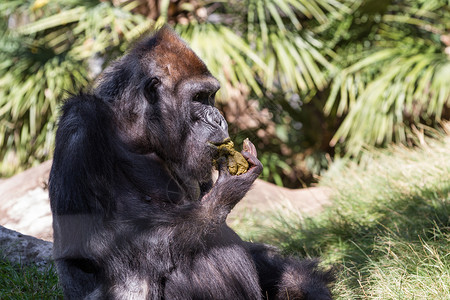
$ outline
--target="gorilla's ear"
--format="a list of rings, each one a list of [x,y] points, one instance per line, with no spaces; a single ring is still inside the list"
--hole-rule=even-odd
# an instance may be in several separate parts
[[[142,92],[145,97],[150,104],[155,104],[158,100],[158,96],[157,89],[161,82],[157,77],[153,77],[148,79],[143,82]]]

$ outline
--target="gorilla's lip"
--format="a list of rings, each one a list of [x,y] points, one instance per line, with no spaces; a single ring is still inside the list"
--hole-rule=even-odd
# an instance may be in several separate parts
[[[213,145],[211,146],[217,147],[223,144],[225,144],[231,141],[231,138],[227,137],[229,138],[225,138],[223,141],[219,142],[216,142],[208,141],[208,144]]]

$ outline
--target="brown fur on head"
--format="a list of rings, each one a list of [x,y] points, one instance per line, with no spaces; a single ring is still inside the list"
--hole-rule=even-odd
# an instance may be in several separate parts
[[[142,66],[145,67],[163,66],[162,68],[158,68],[158,75],[166,79],[165,82],[168,86],[174,86],[183,79],[200,75],[212,76],[204,63],[172,29],[166,25],[161,28],[153,37],[152,39],[142,42],[135,50],[142,55],[142,62],[150,65]],[[151,52],[148,52],[149,48],[151,48]]]

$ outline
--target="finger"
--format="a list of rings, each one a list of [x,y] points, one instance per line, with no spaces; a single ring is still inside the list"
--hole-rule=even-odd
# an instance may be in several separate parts
[[[257,153],[256,148],[252,142],[247,138],[246,138],[243,143],[243,151],[251,153],[253,156],[257,157]]]
[[[249,170],[255,168],[255,167],[257,168],[259,172],[261,172],[263,167],[261,162],[257,159],[257,157],[252,154],[253,153],[243,151],[242,154],[249,164],[250,165]]]
[[[220,157],[217,161],[218,169],[219,173],[219,177],[229,175],[229,171],[227,165],[227,159],[224,157]]]

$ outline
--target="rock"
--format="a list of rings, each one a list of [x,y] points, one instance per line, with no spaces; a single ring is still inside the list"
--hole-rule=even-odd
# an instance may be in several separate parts
[[[52,161],[49,160],[35,167],[26,170],[12,177],[7,179],[3,179],[0,183],[0,198],[2,201],[10,199],[15,199],[24,195],[30,190],[32,190],[38,187],[46,188],[47,184]]]
[[[0,224],[4,226],[41,239],[52,241],[52,218],[49,201],[48,192],[39,187],[29,191],[21,197],[7,201],[1,204],[2,212],[0,215]]]
[[[20,233],[6,228],[0,225],[0,250],[1,256],[13,263],[26,265],[35,264],[41,271],[51,266],[52,262],[52,243],[38,239],[32,236],[24,235]]]
[[[0,225],[20,232],[24,234],[31,235],[48,241],[52,241],[52,219],[49,200],[48,196],[47,185],[49,173],[51,166],[51,160],[39,165],[0,182]]]
[[[237,204],[231,212],[228,218],[228,223],[233,225],[233,222],[249,215],[275,212],[281,209],[290,211],[302,216],[312,216],[321,212],[327,206],[331,204],[330,197],[331,193],[331,189],[324,187],[315,187],[300,189],[291,189],[280,187],[271,183],[266,182],[262,180],[256,180],[252,188],[247,194],[242,201]]]

